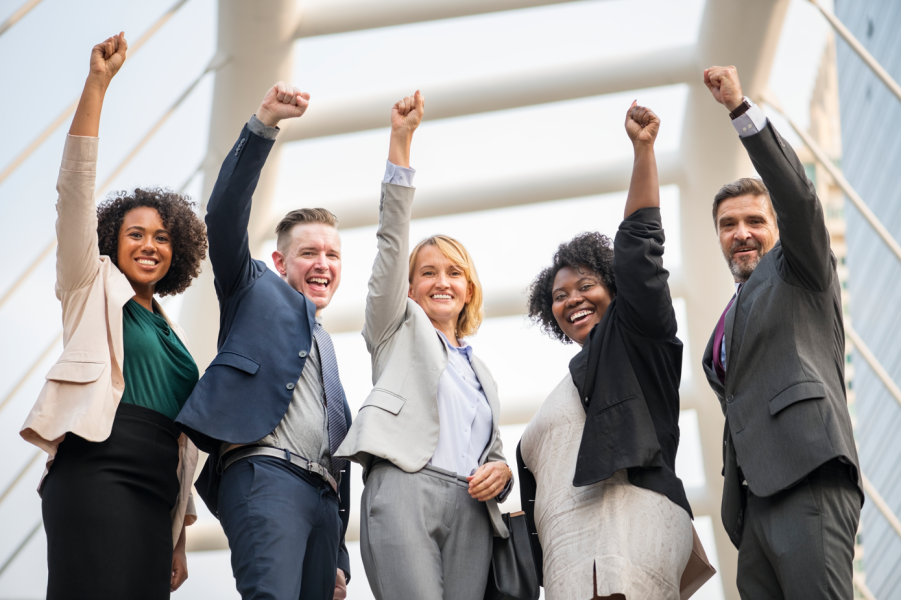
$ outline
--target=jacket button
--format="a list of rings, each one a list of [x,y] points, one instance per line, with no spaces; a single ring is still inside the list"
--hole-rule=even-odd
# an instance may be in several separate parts
[[[733,402],[734,398],[734,396],[733,395],[729,395],[726,400],[727,400],[728,404],[729,403]]]
[[[307,357],[308,353],[305,351],[300,351],[298,355],[299,355],[300,358],[303,358]]]
[[[291,390],[293,390],[295,386],[295,384],[293,383],[287,383],[286,385],[286,389]]]

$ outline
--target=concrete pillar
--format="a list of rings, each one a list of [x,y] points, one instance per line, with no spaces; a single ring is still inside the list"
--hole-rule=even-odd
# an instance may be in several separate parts
[[[738,0],[707,1],[699,34],[698,51],[699,66],[696,83],[690,85],[682,138],[685,183],[680,186],[684,281],[691,356],[685,359],[691,361],[695,378],[694,402],[698,414],[707,488],[707,506],[714,507],[713,517],[720,571],[726,600],[739,600],[736,585],[737,553],[723,528],[719,513],[722,491],[722,454],[724,417],[716,397],[709,389],[700,366],[705,347],[719,317],[733,291],[732,280],[721,253],[713,226],[711,206],[714,195],[723,184],[752,173],[752,166],[730,122],[725,108],[715,102],[703,83],[703,68],[714,65],[733,65],[737,67],[745,94],[752,97],[766,86],[789,0],[763,0],[751,3]]]
[[[218,53],[231,58],[229,64],[216,74],[209,132],[208,152],[205,163],[203,193],[199,200],[204,214],[222,162],[232,147],[243,125],[255,111],[267,89],[280,79],[291,83],[293,63],[293,43],[299,20],[298,2],[294,0],[218,0]],[[186,294],[179,323],[186,329],[194,357],[201,369],[205,369],[215,355],[219,323],[218,305],[214,290],[212,269],[208,259],[201,275]],[[277,142],[270,155],[255,194],[250,226],[251,252],[255,251],[266,232],[278,170],[280,146]]]

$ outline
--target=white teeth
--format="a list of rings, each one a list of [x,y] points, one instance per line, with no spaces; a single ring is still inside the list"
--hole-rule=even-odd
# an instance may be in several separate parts
[[[152,260],[146,259],[136,259],[139,264],[151,266],[155,266],[156,262]]]
[[[451,299],[451,295],[441,294],[436,294],[431,296],[433,297],[431,298],[438,299]]]
[[[570,321],[573,322],[577,319],[594,313],[594,311],[586,310],[582,310],[577,313],[573,314],[570,318]]]

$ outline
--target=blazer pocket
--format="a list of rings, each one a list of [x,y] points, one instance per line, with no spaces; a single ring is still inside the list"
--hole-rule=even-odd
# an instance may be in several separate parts
[[[375,406],[392,414],[397,415],[403,407],[406,400],[400,396],[384,389],[374,388],[360,409],[371,406]]]
[[[107,365],[101,362],[80,362],[59,362],[53,365],[44,378],[48,380],[72,383],[90,383],[98,380]]]
[[[223,365],[232,367],[252,375],[256,373],[260,366],[258,362],[239,354],[233,352],[223,351],[218,354],[210,364],[210,367],[219,365]]]
[[[821,399],[825,397],[826,393],[825,387],[823,383],[812,381],[796,383],[783,390],[769,401],[769,411],[771,415],[775,415],[789,406],[798,402],[811,399]]]

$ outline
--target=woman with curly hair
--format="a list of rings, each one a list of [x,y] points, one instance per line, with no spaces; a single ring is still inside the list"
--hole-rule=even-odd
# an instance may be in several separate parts
[[[512,472],[505,460],[499,432],[499,400],[492,374],[463,339],[476,333],[483,319],[482,291],[473,260],[461,242],[444,235],[430,236],[415,246],[409,255],[409,232],[414,192],[410,156],[412,137],[424,114],[424,100],[419,92],[394,104],[388,165],[382,187],[377,255],[369,285],[363,335],[372,359],[374,385],[336,454],[362,464],[365,486],[361,501],[361,553],[367,577],[376,600],[481,600],[485,595],[492,550],[492,536],[509,536],[498,507],[511,489]]]
[[[46,375],[46,383],[20,434],[48,453],[47,470],[39,488],[48,547],[48,599],[165,599],[186,580],[185,527],[196,519],[191,490],[198,451],[172,422],[198,380],[198,369],[185,345],[182,331],[170,321],[154,297],[182,293],[199,273],[206,249],[205,229],[186,197],[160,189],[138,189],[132,194],[120,193],[95,206],[94,197],[100,113],[106,89],[126,58],[127,41],[121,33],[93,47],[89,74],[66,141],[58,183],[58,239],[56,292],[63,308],[64,352]]]
[[[531,531],[537,533],[536,561],[542,568],[547,600],[589,600],[597,598],[640,600],[679,600],[682,577],[693,551],[692,513],[681,481],[675,474],[675,459],[679,438],[679,390],[683,346],[676,336],[676,321],[662,260],[664,235],[660,217],[658,180],[653,146],[660,121],[649,109],[632,104],[626,116],[626,129],[634,148],[634,165],[622,223],[614,241],[598,233],[584,233],[559,247],[551,266],[542,271],[531,286],[529,316],[552,337],[564,343],[576,342],[581,348],[560,384],[552,391],[526,429],[517,451],[522,502]]]

